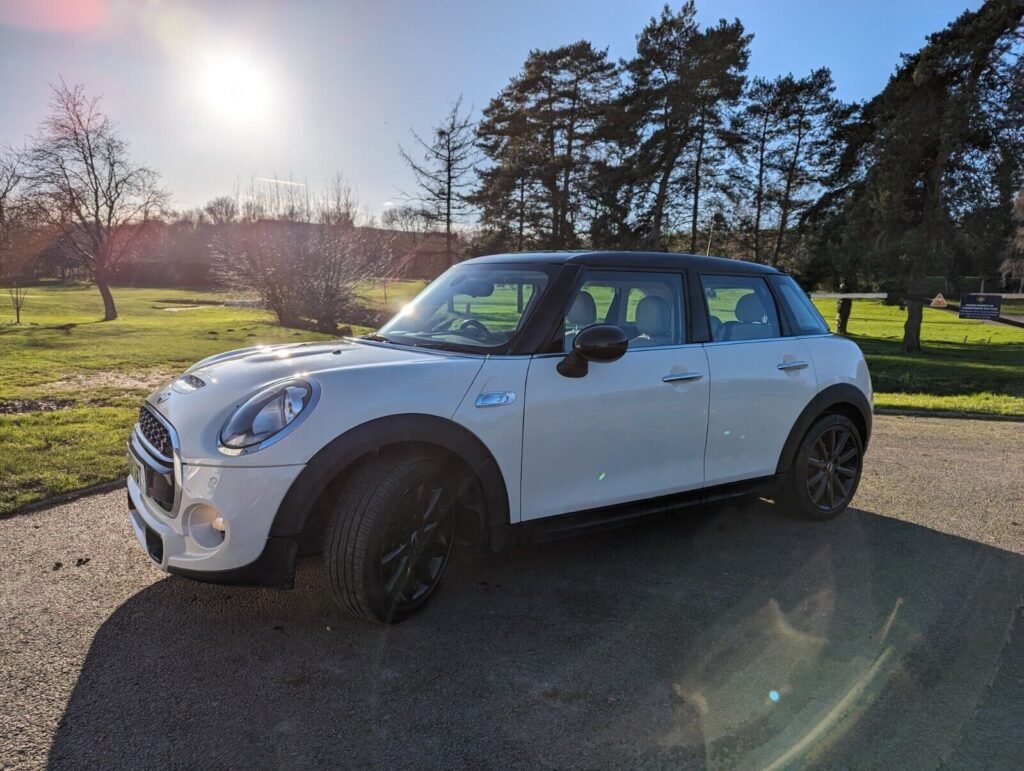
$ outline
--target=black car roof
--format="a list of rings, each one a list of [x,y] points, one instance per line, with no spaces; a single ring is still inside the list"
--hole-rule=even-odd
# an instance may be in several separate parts
[[[618,251],[550,251],[544,252],[511,253],[491,255],[475,258],[469,262],[485,264],[508,263],[520,262],[525,263],[572,264],[609,268],[627,268],[682,269],[691,268],[708,272],[746,274],[756,273],[775,274],[781,272],[770,266],[739,260],[683,253]]]

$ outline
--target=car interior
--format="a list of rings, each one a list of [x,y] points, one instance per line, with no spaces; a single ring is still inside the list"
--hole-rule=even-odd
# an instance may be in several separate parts
[[[612,324],[622,329],[630,340],[630,349],[681,344],[682,338],[681,310],[677,292],[668,284],[658,281],[638,283],[634,281],[626,283],[589,283],[579,290],[565,319],[564,350],[570,352],[575,335],[584,327],[597,323]]]
[[[723,321],[717,316],[711,313],[710,318],[712,337],[713,341],[734,341],[770,338],[779,336],[779,330],[774,322],[775,316],[774,308],[769,312],[762,299],[757,293],[751,292],[741,296],[736,302],[733,310],[734,320]]]
[[[582,328],[597,323],[611,324],[623,329],[630,341],[630,349],[681,344],[680,304],[677,293],[666,282],[641,282],[634,279],[627,282],[596,281],[586,283],[578,292],[565,318],[563,351],[570,351],[576,335]],[[776,309],[767,286],[762,279],[705,276],[705,291],[708,302],[712,340],[716,342],[754,340],[779,337],[781,333]]]

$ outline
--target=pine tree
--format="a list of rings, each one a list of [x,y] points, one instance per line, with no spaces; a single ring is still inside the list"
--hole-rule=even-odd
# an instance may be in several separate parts
[[[904,293],[908,315],[902,345],[905,352],[921,351],[922,281],[926,275],[950,275],[964,240],[962,231],[979,201],[966,193],[974,186],[967,183],[975,174],[988,180],[981,185],[999,188],[997,169],[1008,178],[1021,175],[1021,158],[994,107],[985,103],[992,84],[1019,39],[1024,6],[1019,0],[991,0],[975,12],[966,12],[941,32],[929,36],[927,44],[914,55],[906,57],[883,91],[864,106],[856,122],[847,129],[849,140],[835,189],[823,198],[818,209],[834,211],[831,220],[822,223],[819,244],[847,275],[857,271],[863,279]],[[984,158],[999,157],[1001,164],[983,163]]]
[[[743,228],[753,259],[776,265],[786,256],[787,243],[794,241],[794,227],[817,198],[836,166],[837,131],[853,110],[833,97],[834,86],[829,69],[821,68],[800,79],[788,75],[770,80],[758,78],[753,81],[747,93],[744,108],[734,127],[741,140],[738,151],[743,168],[736,186],[741,189],[745,212]]]
[[[604,50],[597,50],[588,42],[582,41],[548,51],[531,51],[522,71],[486,108],[477,132],[482,151],[491,164],[479,174],[479,185],[472,199],[482,208],[481,224],[487,229],[513,236],[519,242],[558,250],[579,245],[580,217],[585,214],[585,195],[599,141],[597,127],[617,85],[617,71]]]
[[[722,20],[702,31],[697,22],[694,2],[689,0],[675,13],[666,4],[659,17],[653,18],[637,37],[637,54],[623,66],[629,79],[619,102],[624,119],[618,122],[618,144],[626,149],[620,182],[635,187],[634,230],[643,234],[648,248],[661,249],[667,245],[666,234],[678,220],[689,218],[689,250],[696,250],[697,233],[709,194],[720,193],[725,182],[725,150],[732,141],[728,117],[742,94],[751,36],[745,34],[741,22]]]

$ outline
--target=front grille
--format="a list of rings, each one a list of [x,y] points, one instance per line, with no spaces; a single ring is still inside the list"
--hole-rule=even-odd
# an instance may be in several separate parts
[[[140,410],[138,422],[138,427],[141,434],[146,440],[164,459],[169,460],[173,459],[173,448],[170,434],[166,426],[152,414],[148,407],[144,406]]]

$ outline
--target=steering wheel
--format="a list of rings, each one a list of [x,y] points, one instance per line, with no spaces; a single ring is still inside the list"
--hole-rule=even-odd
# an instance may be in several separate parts
[[[491,336],[490,331],[483,323],[476,319],[467,319],[460,324],[459,329],[460,332],[468,333],[472,331],[478,332],[483,334],[470,334],[469,336],[481,339],[485,339]]]

